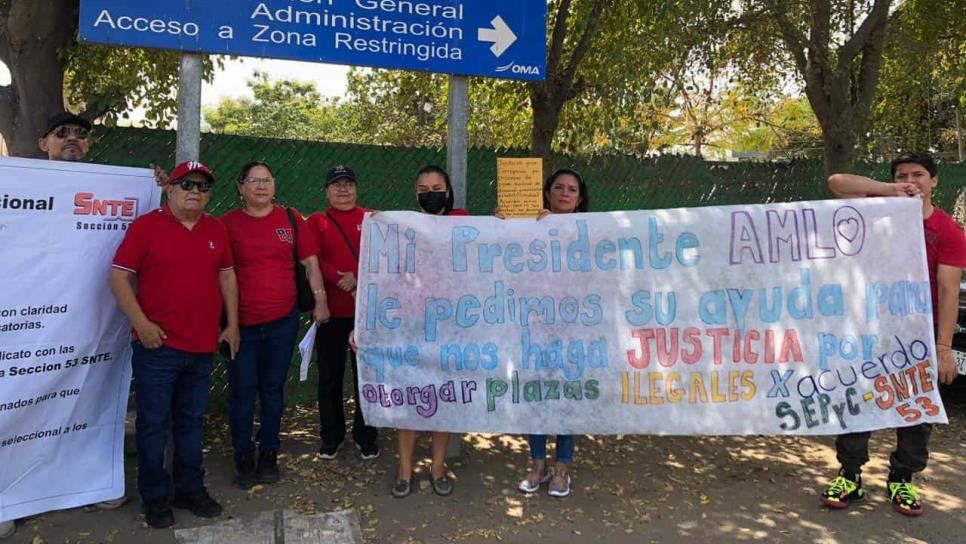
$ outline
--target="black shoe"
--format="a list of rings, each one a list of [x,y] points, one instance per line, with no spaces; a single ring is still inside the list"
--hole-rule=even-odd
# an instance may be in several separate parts
[[[256,472],[255,461],[253,454],[248,454],[240,457],[236,457],[235,462],[236,472],[234,480],[235,485],[243,489],[248,490],[259,482],[259,476]]]
[[[196,516],[204,518],[214,518],[220,516],[222,512],[222,508],[220,504],[213,499],[203,487],[200,491],[190,495],[175,495],[172,506],[182,509],[186,509]]]
[[[280,477],[280,472],[278,467],[276,450],[261,450],[259,454],[257,466],[257,475],[259,483],[274,483],[279,481]]]
[[[174,524],[174,518],[172,510],[166,501],[143,503],[143,511],[146,523],[150,526],[158,529],[170,527]]]
[[[344,442],[341,442],[336,445],[331,445],[323,444],[319,451],[319,455],[321,459],[326,460],[333,460],[337,458],[339,452],[342,447]]]
[[[371,444],[361,445],[357,443],[356,446],[360,453],[361,458],[364,460],[373,460],[379,457],[380,451],[378,445],[374,442]]]

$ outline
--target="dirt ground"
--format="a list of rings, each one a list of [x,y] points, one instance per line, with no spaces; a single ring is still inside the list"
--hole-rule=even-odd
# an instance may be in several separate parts
[[[318,460],[317,417],[312,408],[287,411],[280,483],[247,492],[231,487],[232,467],[227,428],[223,419],[211,420],[206,461],[208,490],[225,506],[224,518],[253,516],[257,512],[285,508],[311,513],[353,508],[358,513],[366,543],[596,542],[619,543],[705,542],[924,543],[966,543],[966,405],[947,406],[952,424],[935,428],[930,466],[918,481],[926,502],[926,514],[913,520],[892,512],[883,489],[894,434],[885,430],[874,435],[871,449],[873,460],[865,469],[865,481],[872,500],[846,511],[831,512],[820,506],[817,494],[837,469],[831,438],[602,436],[579,437],[572,495],[565,499],[551,499],[544,491],[527,497],[515,489],[526,467],[526,441],[513,435],[465,435],[462,458],[450,464],[457,481],[455,493],[446,499],[435,496],[429,487],[427,460],[420,465],[418,490],[407,499],[394,499],[388,491],[395,474],[394,435],[388,430],[379,437],[383,455],[375,461],[362,461],[353,447],[344,448],[336,461]],[[79,509],[50,513],[20,521],[16,536],[2,542],[49,543],[175,543],[173,529],[153,530],[144,526],[135,489],[134,458],[127,458],[129,503],[117,511],[88,513]],[[177,528],[212,523],[176,509]],[[418,454],[428,455],[428,437],[420,439]]]

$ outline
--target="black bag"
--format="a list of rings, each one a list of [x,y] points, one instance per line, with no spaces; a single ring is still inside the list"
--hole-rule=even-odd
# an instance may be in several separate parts
[[[305,265],[298,259],[298,226],[291,208],[286,208],[286,212],[293,229],[293,256],[295,264],[295,280],[297,291],[297,306],[300,313],[309,312],[315,308],[315,299],[307,275],[307,271]]]

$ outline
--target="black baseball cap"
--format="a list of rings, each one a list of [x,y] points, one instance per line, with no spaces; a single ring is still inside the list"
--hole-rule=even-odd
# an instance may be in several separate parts
[[[328,170],[326,177],[325,186],[329,186],[342,178],[347,178],[353,182],[357,181],[354,171],[346,165],[338,165]]]
[[[69,112],[61,112],[50,117],[47,122],[47,128],[43,135],[45,137],[55,130],[59,127],[65,125],[74,125],[79,126],[89,131],[92,130],[92,126],[90,122],[83,118]]]

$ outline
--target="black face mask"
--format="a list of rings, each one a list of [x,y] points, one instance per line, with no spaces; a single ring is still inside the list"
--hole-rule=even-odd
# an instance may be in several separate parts
[[[442,211],[445,208],[447,196],[447,191],[431,191],[418,194],[418,202],[420,206],[426,213],[435,215]]]

